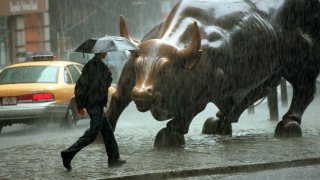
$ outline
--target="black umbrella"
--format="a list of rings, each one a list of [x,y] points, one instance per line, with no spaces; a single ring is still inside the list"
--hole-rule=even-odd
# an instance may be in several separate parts
[[[96,38],[91,38],[87,40],[78,47],[75,51],[76,52],[89,53],[101,53],[105,52],[122,51],[132,50],[135,51],[139,51],[138,47],[133,43],[127,39],[123,37],[115,36],[104,36],[106,37]]]

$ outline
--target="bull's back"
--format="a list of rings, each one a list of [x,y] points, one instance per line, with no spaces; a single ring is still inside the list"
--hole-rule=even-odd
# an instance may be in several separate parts
[[[183,0],[176,5],[173,9],[168,18],[161,27],[160,31],[157,38],[166,38],[172,35],[177,31],[182,31],[187,28],[190,23],[196,21],[202,26],[199,28],[206,26],[216,26],[225,30],[229,30],[233,28],[241,23],[243,17],[249,14],[253,13],[257,13],[262,15],[266,18],[270,18],[279,8],[283,4],[283,0]]]

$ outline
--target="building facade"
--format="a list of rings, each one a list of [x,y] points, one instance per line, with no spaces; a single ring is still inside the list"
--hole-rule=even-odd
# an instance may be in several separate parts
[[[35,54],[52,53],[59,57],[64,58],[66,54],[73,51],[77,46],[88,38],[95,37],[100,37],[106,35],[119,35],[119,16],[123,15],[127,22],[130,33],[135,39],[140,39],[155,26],[160,23],[166,18],[173,6],[179,0],[78,0],[0,0],[0,68],[7,65],[28,60],[28,57]]]
[[[0,69],[2,69],[5,65],[6,67],[6,62],[8,58],[8,53],[7,55],[8,50],[8,46],[7,38],[6,33],[7,35],[6,17],[0,17]]]
[[[123,15],[127,22],[131,35],[138,39],[155,25],[161,21],[161,5],[162,1],[156,0],[79,0],[49,0],[51,31],[50,29],[52,50],[62,57],[64,51],[65,52],[71,51],[88,38],[105,36],[106,34],[111,35],[119,35],[119,16]]]
[[[47,0],[0,0],[1,5],[0,8],[0,16],[5,17],[6,23],[5,46],[2,47],[7,47],[6,51],[2,57],[6,57],[6,61],[1,63],[6,64],[10,64],[25,61],[28,57],[28,55],[38,52],[49,51],[51,50],[50,44],[49,17],[48,9],[49,5]]]

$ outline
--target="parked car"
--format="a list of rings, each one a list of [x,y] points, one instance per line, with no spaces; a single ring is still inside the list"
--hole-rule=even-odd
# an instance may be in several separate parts
[[[46,124],[50,122],[59,122],[61,126],[69,127],[76,124],[77,121],[84,117],[78,117],[76,111],[76,106],[74,98],[74,86],[81,73],[83,65],[78,63],[67,61],[50,60],[39,58],[35,61],[15,64],[4,68],[0,74],[0,133],[4,126],[11,125],[16,123],[31,124]],[[115,88],[110,87],[109,93],[115,92]]]

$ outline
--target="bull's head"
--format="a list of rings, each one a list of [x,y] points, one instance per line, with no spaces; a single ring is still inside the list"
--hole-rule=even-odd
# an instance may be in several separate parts
[[[196,66],[201,54],[200,47],[200,34],[198,25],[194,22],[193,29],[192,43],[185,48],[180,49],[173,45],[172,45],[161,39],[151,39],[137,44],[140,50],[140,53],[132,59],[135,73],[135,84],[132,90],[131,95],[132,100],[134,101],[139,111],[144,112],[150,110],[155,119],[160,120],[165,120],[172,117],[177,105],[176,102],[182,102],[178,99],[186,97],[181,97],[181,90],[185,92],[183,80],[188,80],[187,74]],[[133,41],[129,34],[126,23],[123,17],[121,15],[120,22],[120,32],[121,36]]]

